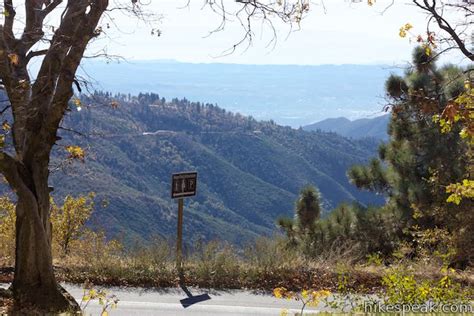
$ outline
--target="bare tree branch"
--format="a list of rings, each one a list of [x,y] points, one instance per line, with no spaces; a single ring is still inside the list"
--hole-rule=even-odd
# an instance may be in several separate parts
[[[8,105],[0,111],[0,115],[3,115],[10,107],[11,109],[11,105]]]
[[[436,0],[424,0],[421,2],[418,0],[413,0],[413,3],[418,7],[429,14],[431,18],[435,20],[439,28],[447,33],[451,37],[448,39],[454,41],[456,46],[460,51],[461,53],[472,61],[474,61],[474,53],[467,48],[465,39],[462,39],[461,36],[462,32],[457,31],[443,16],[444,6],[437,7]],[[454,6],[451,5],[450,7],[461,8],[470,12],[474,4],[473,2],[469,1],[468,2]],[[474,21],[471,20],[466,22],[467,26],[472,25]]]
[[[46,55],[48,51],[48,49],[42,49],[44,50],[34,51],[30,51],[27,55],[24,62],[29,63],[30,60],[35,57]]]
[[[7,43],[9,47],[13,47],[15,43],[15,37],[13,33],[13,27],[15,16],[16,16],[16,12],[13,6],[12,0],[4,0],[5,20],[5,22],[3,26],[3,33],[5,42]]]

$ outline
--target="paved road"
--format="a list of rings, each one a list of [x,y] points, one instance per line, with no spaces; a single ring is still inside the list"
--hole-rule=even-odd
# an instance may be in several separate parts
[[[157,315],[179,316],[184,315],[198,316],[217,315],[233,316],[250,315],[280,315],[281,311],[287,309],[290,315],[300,311],[301,306],[299,302],[278,299],[268,294],[239,290],[220,291],[191,288],[187,289],[175,288],[149,290],[141,288],[106,288],[107,292],[116,295],[120,300],[116,309],[110,311],[110,316],[129,315],[138,315],[142,316]],[[84,292],[80,286],[68,284],[61,284],[80,302]],[[100,315],[101,307],[96,303],[91,303],[86,309],[86,315]],[[315,311],[315,308],[307,308],[306,311]]]
[[[171,315],[169,316],[188,315],[198,316],[205,315],[227,315],[231,316],[250,315],[280,315],[282,310],[287,309],[292,315],[300,310],[301,306],[299,302],[279,299],[267,294],[238,290],[220,291],[191,288],[187,289],[175,288],[156,290],[147,290],[140,288],[108,288],[107,291],[116,295],[120,300],[117,309],[111,311],[111,315]],[[82,290],[79,286],[64,284],[65,288],[80,302],[82,295]],[[99,305],[95,304],[86,309],[86,315],[99,315]]]

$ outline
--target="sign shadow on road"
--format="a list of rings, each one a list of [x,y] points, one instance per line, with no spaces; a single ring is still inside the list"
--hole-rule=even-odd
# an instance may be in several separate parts
[[[189,291],[184,282],[184,275],[182,263],[183,256],[182,251],[182,237],[184,198],[194,196],[196,195],[197,185],[197,172],[182,172],[180,173],[176,173],[172,175],[171,196],[172,199],[178,199],[177,247],[176,256],[177,261],[176,265],[179,277],[179,284],[181,288],[187,296],[187,298],[180,300],[183,307],[186,308],[197,303],[198,303],[212,299],[207,293],[195,296]]]
[[[211,299],[211,298],[207,293],[195,296],[193,295],[185,285],[181,283],[180,286],[181,288],[185,293],[188,297],[184,299],[180,300],[181,303],[184,308],[186,308],[194,304],[209,300]]]

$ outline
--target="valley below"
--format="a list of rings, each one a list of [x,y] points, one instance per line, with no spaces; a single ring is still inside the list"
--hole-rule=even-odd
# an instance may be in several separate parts
[[[175,99],[168,101],[156,94],[140,94],[135,97],[97,93],[93,96],[83,98],[81,112],[73,107],[71,114],[66,117],[61,135],[62,139],[53,163],[58,169],[52,173],[52,183],[55,188],[54,195],[58,197],[95,192],[98,204],[89,224],[106,231],[109,236],[125,238],[127,242],[150,240],[153,236],[174,237],[177,205],[170,197],[171,174],[184,171],[198,171],[198,196],[186,200],[184,228],[185,241],[218,239],[242,245],[258,236],[268,236],[277,232],[276,221],[280,216],[292,216],[297,195],[304,185],[315,185],[321,192],[323,209],[326,214],[341,202],[358,201],[365,205],[383,203],[383,198],[356,189],[347,179],[346,172],[351,165],[365,162],[374,155],[379,141],[373,139],[351,140],[333,133],[304,131],[281,126],[271,121],[258,121],[250,117],[232,113],[214,105]],[[78,145],[85,149],[85,162],[63,163],[67,152],[63,149],[70,145]]]

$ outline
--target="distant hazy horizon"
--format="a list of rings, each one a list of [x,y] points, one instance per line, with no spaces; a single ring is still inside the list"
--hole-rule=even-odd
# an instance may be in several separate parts
[[[369,66],[392,67],[403,67],[408,65],[408,63],[401,63],[395,64],[381,63],[376,61],[372,62],[350,63],[351,62],[339,63],[310,63],[306,64],[298,63],[245,63],[229,61],[229,62],[220,61],[217,59],[214,61],[191,61],[169,58],[143,59],[123,58],[118,57],[117,60],[113,58],[110,60],[99,58],[91,59],[85,62],[97,62],[107,64],[113,64],[117,65],[128,64],[155,64],[177,63],[182,64],[205,65],[228,65],[251,66],[279,66],[286,67],[284,66],[307,67],[334,66]]]
[[[373,117],[383,114],[384,98],[383,88],[385,80],[390,73],[399,73],[402,69],[388,65],[358,65],[354,64],[336,65],[332,64],[322,65],[257,65],[222,63],[185,63],[169,60],[133,61],[109,64],[95,60],[87,61],[83,66],[82,74],[93,82],[92,89],[109,91],[115,93],[129,93],[134,94],[150,92],[158,93],[167,99],[176,98],[186,98],[192,101],[217,104],[226,110],[252,116],[259,120],[273,120],[279,124],[297,127],[320,121],[327,118],[344,117],[352,120],[362,118]]]

